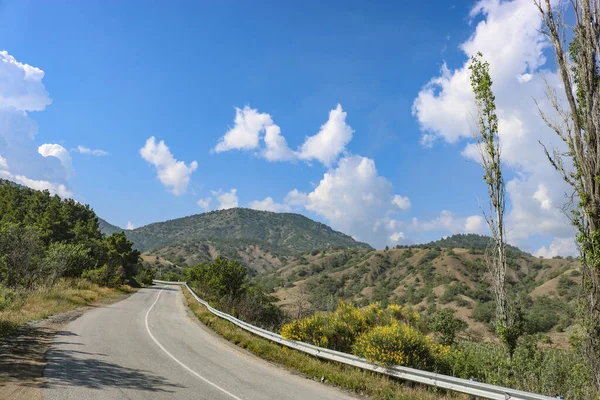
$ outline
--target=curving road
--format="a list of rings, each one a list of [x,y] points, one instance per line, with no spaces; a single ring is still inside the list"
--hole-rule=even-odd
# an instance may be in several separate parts
[[[49,400],[126,399],[214,399],[218,400],[301,399],[319,400],[355,398],[333,388],[293,374],[255,357],[225,341],[189,316],[183,303],[183,295],[178,287],[156,286],[143,289],[122,302],[92,310],[65,327],[55,339],[47,355],[47,365],[44,371],[45,384],[44,398]]]

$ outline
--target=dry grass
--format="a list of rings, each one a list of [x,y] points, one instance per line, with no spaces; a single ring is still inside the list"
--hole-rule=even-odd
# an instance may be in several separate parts
[[[9,291],[0,287],[0,338],[22,327],[29,322],[46,318],[52,315],[59,314],[82,306],[86,306],[105,298],[133,291],[129,286],[122,286],[118,288],[112,288],[102,287],[82,279],[62,279],[53,285],[30,290]]]
[[[323,380],[330,384],[354,393],[368,396],[373,399],[390,400],[416,400],[453,399],[467,398],[460,395],[436,392],[428,389],[414,389],[406,387],[400,381],[385,376],[338,363],[325,361],[317,358],[274,343],[246,332],[228,321],[216,317],[196,301],[187,290],[183,290],[189,307],[201,321],[229,341],[264,359],[281,365],[317,380]]]

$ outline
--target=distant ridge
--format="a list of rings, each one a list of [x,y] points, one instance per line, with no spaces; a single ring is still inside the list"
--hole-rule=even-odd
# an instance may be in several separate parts
[[[281,263],[282,257],[297,256],[316,249],[333,248],[349,248],[372,249],[370,245],[356,241],[349,236],[299,214],[289,213],[278,213],[242,208],[214,211],[147,225],[131,230],[125,230],[126,235],[140,251],[151,253],[179,265],[192,265],[200,261],[209,260],[218,254],[239,259],[258,270],[269,269]],[[102,220],[100,229],[107,234],[123,231],[121,229]]]
[[[492,237],[476,234],[468,233],[470,234],[456,234],[434,241],[422,244],[418,244],[402,246],[396,246],[399,248],[433,248],[437,247],[444,248],[484,249],[486,249],[493,241]],[[525,254],[529,254],[514,246],[507,244],[506,247],[509,251],[512,251]]]

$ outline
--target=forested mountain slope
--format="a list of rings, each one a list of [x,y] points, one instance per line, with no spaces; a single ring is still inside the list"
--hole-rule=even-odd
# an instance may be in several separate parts
[[[138,249],[145,252],[145,256],[157,257],[182,266],[191,266],[203,261],[209,261],[219,255],[237,259],[252,269],[260,271],[272,269],[280,265],[283,259],[300,255],[316,249],[331,248],[349,248],[372,249],[368,244],[357,242],[347,235],[336,231],[325,225],[298,214],[286,213],[277,213],[240,208],[220,210],[152,224],[131,230],[124,231],[129,239],[133,241]],[[103,228],[110,232],[113,226],[103,224]]]
[[[413,247],[377,251],[373,250],[352,249],[329,251],[315,251],[288,263],[276,270],[261,274],[255,278],[277,297],[282,305],[293,313],[301,309],[331,310],[340,299],[350,300],[361,305],[366,305],[376,301],[395,303],[414,306],[420,312],[431,313],[440,308],[450,307],[456,310],[456,315],[466,320],[470,327],[470,334],[481,337],[490,337],[490,328],[494,310],[484,260],[484,250],[480,248],[464,249],[445,249],[438,247],[420,248]],[[579,288],[580,276],[578,270],[578,261],[571,258],[540,259],[519,251],[510,251],[509,256],[509,269],[507,275],[511,292],[517,294],[527,318],[527,329],[532,333],[552,333],[554,337],[564,340],[568,335],[562,332],[571,326],[574,320],[575,306],[573,302]]]

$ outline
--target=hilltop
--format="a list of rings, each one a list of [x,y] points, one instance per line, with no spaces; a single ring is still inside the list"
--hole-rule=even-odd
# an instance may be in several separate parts
[[[279,299],[279,304],[294,314],[300,309],[331,310],[340,299],[364,305],[377,301],[414,306],[419,312],[430,313],[436,309],[449,307],[456,310],[456,315],[468,322],[470,328],[468,332],[472,337],[489,338],[494,309],[482,248],[470,248],[413,247],[384,250],[353,249],[314,251],[288,263],[276,270],[261,274],[255,278],[269,291]],[[533,333],[551,333],[554,340],[564,344],[568,335],[565,331],[573,324],[575,308],[573,300],[576,296],[580,281],[577,261],[571,258],[540,259],[520,251],[510,251],[509,256],[509,268],[507,275],[511,292],[517,294],[526,313],[528,332]]]
[[[133,241],[137,249],[143,252],[145,260],[167,266],[172,263],[181,266],[191,266],[203,261],[209,261],[220,255],[240,260],[251,269],[259,271],[269,270],[277,267],[289,257],[299,256],[315,249],[349,248],[372,249],[368,244],[355,241],[351,237],[301,215],[292,213],[277,213],[241,208],[221,210],[151,224],[125,232],[129,240]],[[107,233],[121,229],[102,220],[101,227]]]

